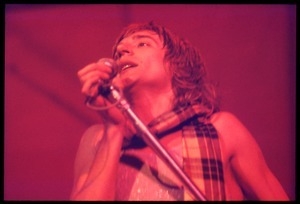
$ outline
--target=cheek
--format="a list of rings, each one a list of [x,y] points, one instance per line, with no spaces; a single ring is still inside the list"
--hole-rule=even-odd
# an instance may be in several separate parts
[[[144,60],[142,61],[144,69],[143,68],[143,72],[147,73],[148,74],[157,74],[161,75],[161,74],[165,75],[166,74],[166,70],[164,62],[164,57],[160,54],[154,53],[151,55],[147,57],[149,58],[144,58]]]
[[[149,62],[149,64],[145,66],[144,65],[144,69],[139,70],[141,75],[144,78],[157,79],[164,78],[167,74],[167,73],[162,63],[158,63],[151,61],[153,62]]]
[[[141,79],[145,79],[142,81],[147,81],[147,82],[156,84],[157,85],[162,85],[170,82],[170,77],[168,73],[162,63],[153,63],[152,66],[153,66],[152,69],[146,72],[141,73],[142,75]]]

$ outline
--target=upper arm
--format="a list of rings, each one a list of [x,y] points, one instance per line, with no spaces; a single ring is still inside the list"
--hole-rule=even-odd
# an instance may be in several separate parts
[[[264,158],[262,151],[252,135],[248,130],[233,114],[226,112],[220,112],[214,123],[224,142],[226,149],[230,151],[230,158],[229,163],[237,181],[247,196],[248,196],[252,199],[266,200],[287,199],[287,197],[279,182],[270,170]]]
[[[78,149],[76,155],[74,165],[74,182],[71,197],[82,188],[83,185],[88,176],[89,170],[93,162],[95,155],[96,148],[97,142],[101,140],[101,136],[103,132],[103,126],[99,125],[96,125],[89,127],[84,133],[80,141]]]

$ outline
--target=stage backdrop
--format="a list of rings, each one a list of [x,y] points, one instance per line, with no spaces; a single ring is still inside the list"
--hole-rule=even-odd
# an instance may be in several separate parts
[[[80,93],[81,86],[76,74],[79,69],[92,62],[96,62],[100,57],[111,57],[111,47],[122,28],[132,22],[143,22],[154,20],[186,38],[200,49],[206,64],[210,78],[219,84],[219,90],[222,95],[222,108],[235,114],[249,129],[261,147],[267,162],[284,187],[291,199],[295,199],[295,113],[296,9],[296,5],[196,5],[162,5],[101,5],[59,4],[13,5],[5,4],[5,84],[4,97],[5,101],[4,148],[4,200],[68,200],[73,182],[73,163],[80,138],[86,129],[99,121],[96,113],[84,106],[84,96]]]

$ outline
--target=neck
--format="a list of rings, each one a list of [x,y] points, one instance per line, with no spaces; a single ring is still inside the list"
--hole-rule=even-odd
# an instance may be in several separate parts
[[[141,120],[146,125],[155,118],[163,113],[172,109],[172,103],[174,95],[172,90],[170,86],[169,88],[163,89],[158,90],[158,89],[133,90],[127,91],[126,95],[129,103],[130,103],[132,109]]]

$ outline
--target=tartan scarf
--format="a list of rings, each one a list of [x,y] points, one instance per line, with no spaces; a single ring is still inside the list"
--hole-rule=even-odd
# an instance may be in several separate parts
[[[163,114],[151,121],[148,125],[150,131],[159,138],[164,136],[177,129],[181,129],[182,133],[182,146],[183,166],[183,170],[190,179],[191,179],[204,195],[208,201],[221,200],[225,200],[225,193],[223,169],[221,154],[217,131],[211,123],[208,123],[204,116],[205,116],[204,110],[202,106],[198,104],[195,105],[176,108],[169,112]],[[184,200],[194,200],[192,195],[184,188]]]

